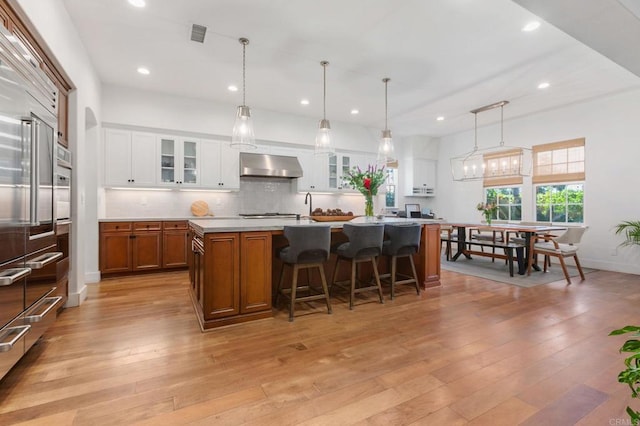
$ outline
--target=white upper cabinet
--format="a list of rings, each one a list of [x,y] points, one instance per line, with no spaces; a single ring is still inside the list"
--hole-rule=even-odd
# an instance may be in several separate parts
[[[408,179],[407,178],[408,184],[406,188],[405,196],[419,196],[430,197],[436,195],[437,160],[414,158],[412,164],[411,174],[407,169]]]
[[[199,176],[200,166],[199,150],[200,142],[198,139],[188,138],[180,138],[172,136],[159,136],[159,155],[160,175],[159,184],[165,186],[196,187],[200,186]]]
[[[297,185],[298,191],[329,191],[329,179],[328,175],[329,165],[329,157],[326,155],[315,155],[313,150],[297,150],[297,157],[301,165],[303,172],[303,177],[297,179]]]
[[[239,150],[230,147],[229,142],[210,140],[201,140],[201,156],[202,160],[201,173],[201,187],[212,189],[238,190],[240,186],[239,169]]]
[[[105,186],[128,186],[148,187],[156,185],[156,136],[152,134],[115,129],[104,129],[105,171]]]

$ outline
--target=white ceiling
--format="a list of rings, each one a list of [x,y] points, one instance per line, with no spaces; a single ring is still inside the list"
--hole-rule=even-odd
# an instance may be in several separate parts
[[[504,120],[617,92],[640,88],[640,77],[544,21],[538,30],[527,34],[520,29],[537,16],[510,0],[182,0],[148,0],[146,9],[134,8],[125,0],[63,0],[104,84],[132,87],[229,103],[231,109],[242,103],[242,94],[227,91],[228,84],[242,85],[242,47],[237,39],[247,36],[247,103],[255,112],[265,109],[322,119],[322,60],[327,60],[327,117],[334,128],[342,121],[377,128],[384,127],[384,77],[389,77],[389,126],[395,136],[419,134],[438,136],[473,128],[473,109],[502,100],[511,101],[504,109]],[[189,41],[192,23],[208,27],[204,44]],[[499,110],[478,114],[479,126],[499,121]],[[140,76],[135,69],[142,64],[151,70],[150,76]],[[546,80],[552,85],[546,90],[537,90],[537,85]],[[581,0],[579,7],[604,0]],[[310,106],[300,106],[301,98],[309,98]],[[352,107],[361,110],[358,116],[350,115]],[[576,3],[576,0],[554,0],[558,3]],[[617,2],[607,1],[611,7],[623,7]],[[435,121],[441,114],[446,120]]]

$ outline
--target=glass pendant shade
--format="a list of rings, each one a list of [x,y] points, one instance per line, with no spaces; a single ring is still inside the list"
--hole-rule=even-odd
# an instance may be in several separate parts
[[[326,155],[333,154],[335,151],[332,144],[330,126],[329,120],[326,119],[326,68],[330,63],[326,61],[321,61],[320,63],[323,68],[323,119],[320,120],[318,129],[315,140],[315,147],[314,154],[319,155]]]
[[[319,121],[319,126],[315,141],[315,154],[330,154],[334,152],[331,142],[331,132],[329,120],[323,119]]]
[[[256,149],[257,147],[255,140],[253,125],[251,118],[250,108],[246,105],[245,98],[246,93],[245,88],[246,60],[246,45],[249,44],[249,40],[245,38],[240,38],[239,41],[243,46],[243,71],[242,75],[243,81],[243,104],[237,107],[236,118],[232,133],[231,143],[231,147],[242,149]]]
[[[385,127],[382,131],[381,137],[378,148],[377,161],[378,165],[386,165],[393,162],[397,160],[395,156],[394,147],[391,131],[388,127],[387,118],[387,85],[391,78],[383,78],[382,81],[385,86]]]
[[[232,146],[236,146],[240,148],[256,148],[253,125],[251,120],[250,109],[248,106],[239,106],[237,109],[237,113],[232,135]]]

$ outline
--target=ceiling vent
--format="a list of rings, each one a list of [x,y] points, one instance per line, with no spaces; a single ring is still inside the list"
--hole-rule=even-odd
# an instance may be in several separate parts
[[[207,27],[201,25],[195,24],[192,25],[191,36],[191,40],[196,42],[203,43],[204,41],[205,36],[207,28]]]

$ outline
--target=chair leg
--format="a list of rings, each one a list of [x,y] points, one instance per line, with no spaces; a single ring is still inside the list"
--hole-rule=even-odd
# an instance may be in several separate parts
[[[577,255],[572,256],[574,257],[575,263],[580,275],[581,279],[582,280],[584,281],[585,280],[585,276],[578,259]]]
[[[299,267],[296,263],[293,266],[293,275],[291,287],[290,301],[289,314],[289,321],[292,322],[294,318],[294,309],[296,298],[296,293],[298,278]]]
[[[547,272],[548,268],[552,267],[551,266],[550,256],[546,255],[544,257],[544,264],[543,271],[546,272]]]
[[[356,280],[356,276],[357,264],[354,258],[351,261],[351,280],[349,305],[349,309],[353,311],[353,304],[355,292]]]
[[[328,315],[332,313],[332,310],[330,302],[329,292],[327,284],[325,275],[324,268],[322,265],[318,265],[322,285],[325,296],[326,303],[328,311]]]
[[[558,256],[563,272],[568,284],[571,284],[570,276],[566,267],[566,264],[564,260],[563,256]]]
[[[391,260],[391,274],[390,279],[391,285],[390,296],[391,300],[393,300],[395,296],[395,291],[394,293],[395,287],[396,277],[397,261],[397,257],[392,255]]]
[[[414,261],[412,255],[409,255],[409,258],[415,282],[417,294],[420,295],[420,286],[418,281],[418,277]]]
[[[278,288],[276,294],[275,301],[274,305],[277,306],[278,305],[279,297],[282,291],[283,286],[284,276],[285,263],[283,263],[282,266],[281,270],[279,283]]]
[[[329,290],[331,291],[332,287],[333,289],[333,284],[336,282],[338,274],[340,258],[341,257],[337,256],[333,274],[332,280],[330,284]]]
[[[376,261],[377,259],[376,257],[372,257],[371,259],[373,266],[373,270],[375,278],[376,283],[377,285],[380,302],[382,304],[384,303],[383,294],[378,270]],[[393,290],[393,281],[392,283],[392,292]],[[393,275],[392,280],[396,279],[394,277]]]

